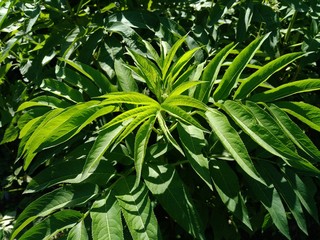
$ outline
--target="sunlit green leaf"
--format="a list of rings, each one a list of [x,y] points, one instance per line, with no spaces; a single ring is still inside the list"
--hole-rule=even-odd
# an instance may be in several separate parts
[[[313,105],[303,102],[286,102],[282,101],[284,102],[275,102],[274,104],[288,113],[306,124],[310,127],[320,132],[320,117],[319,119],[320,113],[320,108],[317,107]]]
[[[313,91],[320,90],[320,79],[305,79],[307,80],[303,80],[295,81],[280,85],[281,86],[266,91],[261,93],[256,94],[251,97],[250,96],[250,100],[255,101],[270,102],[296,94],[300,93]]]
[[[87,240],[89,239],[87,231],[85,226],[84,221],[81,221],[75,225],[69,232],[67,239],[68,240]]]
[[[224,100],[228,97],[231,91],[234,87],[243,70],[244,70],[246,66],[252,58],[256,52],[269,35],[269,34],[264,35],[266,36],[260,37],[258,38],[249,44],[246,48],[241,51],[237,57],[233,60],[231,64],[228,68],[223,76],[221,81],[218,86],[214,92],[213,97],[215,101]]]
[[[267,80],[271,76],[278,71],[282,69],[289,64],[295,60],[303,56],[303,54],[301,53],[290,53],[285,55],[284,55],[268,63],[255,72],[247,78],[243,80],[243,81],[235,93],[234,98],[236,99],[240,99],[245,97],[250,93],[262,83]]]
[[[246,148],[240,137],[234,128],[230,124],[228,120],[225,115],[215,109],[209,109],[206,113],[207,120],[212,129],[226,149],[227,149],[243,170],[250,176],[254,179],[263,183],[264,182],[259,175],[256,170]]]

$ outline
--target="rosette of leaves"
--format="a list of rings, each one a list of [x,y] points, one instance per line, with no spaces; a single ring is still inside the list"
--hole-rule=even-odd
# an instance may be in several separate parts
[[[70,60],[62,59],[106,93],[88,100],[71,98],[75,104],[66,106],[43,96],[22,104],[18,110],[46,108],[45,113],[25,124],[20,131],[19,157],[24,159],[24,169],[33,175],[25,193],[45,192],[22,211],[18,218],[11,239],[44,239],[59,235],[72,239],[125,239],[157,239],[181,236],[200,239],[238,236],[240,230],[252,235],[273,225],[286,237],[290,238],[288,220],[289,213],[304,234],[309,234],[305,217],[306,212],[318,222],[317,207],[313,199],[315,186],[312,180],[319,175],[318,163],[320,158],[319,151],[306,134],[288,115],[292,115],[319,132],[316,115],[320,109],[307,103],[291,101],[291,96],[320,89],[320,79],[306,79],[273,87],[267,83],[268,79],[305,54],[301,53],[289,53],[261,66],[255,66],[256,71],[242,74],[268,35],[258,38],[238,53],[231,63],[224,64],[230,53],[234,53],[235,44],[230,44],[215,54],[211,60],[202,63],[194,62],[193,57],[200,48],[184,49],[185,37],[179,38],[172,47],[162,40],[156,47],[145,40],[146,54],[127,48],[128,59],[117,60],[114,65],[117,78],[117,86],[112,85],[96,70],[80,67]],[[170,234],[165,220],[182,229]]]

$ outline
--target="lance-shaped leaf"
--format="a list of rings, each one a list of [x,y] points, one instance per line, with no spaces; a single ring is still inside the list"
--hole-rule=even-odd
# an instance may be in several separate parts
[[[29,165],[36,152],[46,148],[55,146],[64,142],[65,142],[78,133],[86,126],[90,123],[95,119],[101,116],[111,112],[115,109],[113,106],[101,109],[103,107],[98,105],[99,102],[95,101],[91,101],[85,103],[76,105],[68,108],[63,111],[42,124],[39,125],[39,126],[29,139],[25,146],[26,151],[28,151],[25,161],[25,167],[26,169]]]
[[[172,67],[169,72],[168,76],[165,81],[169,86],[173,86],[172,85],[180,74],[186,64],[191,60],[194,55],[200,48],[194,48],[184,53]]]
[[[32,100],[25,102],[24,102],[18,107],[17,112],[20,111],[24,110],[31,107],[37,107],[37,106],[41,107],[60,108],[65,108],[71,106],[71,103],[69,102],[53,96],[48,95],[44,95],[32,99]]]
[[[111,127],[103,130],[100,132],[91,149],[87,156],[87,158],[84,167],[83,167],[81,179],[84,180],[88,178],[95,170],[99,164],[104,154],[109,148],[114,141],[117,136],[119,135],[126,125],[128,123],[123,123],[125,124],[118,124]]]
[[[205,111],[207,110],[207,106],[205,104],[198,100],[194,98],[192,98],[188,96],[182,95],[178,95],[180,96],[171,96],[166,99],[163,103],[164,104],[168,104],[174,106],[184,106],[194,108]]]
[[[283,159],[289,165],[298,169],[304,170],[317,175],[320,173],[320,171],[307,160],[300,156],[285,145],[277,136],[273,135],[271,131],[267,128],[259,123],[251,112],[242,104],[238,102],[229,100],[222,105],[223,108],[234,120],[243,130],[246,133],[256,142],[262,147],[271,153]]]
[[[319,223],[318,210],[317,203],[315,200],[315,196],[317,192],[317,188],[312,178],[305,176],[300,176],[291,169],[289,168],[285,168],[283,172],[285,173],[285,176],[288,181],[289,182],[291,187],[299,198],[302,204],[309,214],[314,218],[317,223]]]
[[[142,168],[144,161],[148,144],[149,140],[155,120],[155,116],[152,116],[143,124],[142,125],[137,132],[135,137],[134,150],[134,157],[136,173],[136,179],[135,186],[136,188],[139,184],[141,176]]]
[[[122,60],[118,60],[116,59],[114,63],[114,66],[117,77],[117,82],[118,80],[119,85],[124,92],[138,92],[138,87],[136,82],[133,78],[131,72],[128,68],[123,65],[125,64]]]
[[[320,108],[310,104],[302,102],[288,102],[283,101],[279,102],[275,102],[274,104],[288,113],[306,124],[310,127],[320,132],[320,117],[319,119],[320,113]]]
[[[163,63],[162,74],[162,78],[165,79],[166,79],[167,75],[167,73],[178,50],[184,42],[186,40],[186,36],[184,36],[177,41],[175,43],[171,48],[168,53],[165,57]]]
[[[149,57],[155,61],[160,69],[162,69],[163,64],[163,60],[159,55],[158,53],[152,45],[152,44],[145,40],[143,40],[144,43],[148,51],[147,53]]]
[[[231,51],[236,45],[237,44],[231,43],[230,44],[226,46],[216,54],[214,58],[210,61],[204,70],[203,73],[201,80],[205,82],[206,83],[200,86],[198,95],[197,99],[198,99],[205,102],[206,104],[209,100],[210,94],[212,90],[216,80],[219,72],[221,68],[222,64]]]
[[[189,82],[184,82],[180,84],[172,91],[171,92],[168,97],[178,96],[187,90],[197,85],[204,83],[203,81],[187,81]]]
[[[179,145],[173,137],[170,132],[170,131],[167,126],[165,120],[162,115],[161,112],[158,112],[158,114],[156,116],[160,127],[167,140],[184,156],[184,152],[183,151]]]
[[[294,144],[289,137],[285,134],[283,130],[278,124],[275,119],[272,118],[269,113],[260,107],[255,103],[254,102],[246,101],[246,107],[252,114],[261,125],[270,131],[271,134],[275,136],[285,145],[291,150],[295,152],[296,152],[296,149]]]
[[[264,92],[253,95],[253,96],[249,99],[253,101],[270,102],[290,96],[296,94],[305,92],[309,92],[313,91],[320,90],[320,79],[304,79],[306,80],[301,80],[287,83],[283,84],[278,87],[268,90]]]
[[[141,76],[145,81],[149,89],[158,97],[158,91],[157,87],[161,79],[161,75],[160,71],[154,63],[144,56],[143,56],[139,54],[134,51],[127,48],[127,50],[130,55],[134,60],[136,64],[140,71]]]
[[[247,78],[243,80],[241,84],[238,88],[234,95],[234,99],[240,99],[244,98],[249,94],[262,83],[269,79],[269,77],[289,64],[295,60],[303,56],[303,53],[289,53],[278,58],[261,67]],[[265,100],[260,100],[263,101]]]
[[[27,169],[36,154],[35,151],[39,146],[42,142],[42,141],[39,142],[38,136],[39,138],[38,132],[45,131],[44,126],[53,118],[61,113],[65,109],[58,108],[51,111],[42,118],[37,121],[31,126],[30,127],[22,140],[22,143],[20,143],[20,146],[23,146],[23,151],[19,152],[19,156],[23,155],[25,156],[24,169]],[[38,142],[38,143],[34,145],[33,141],[34,142]],[[47,129],[48,132],[51,129]]]
[[[148,191],[144,184],[140,183],[136,189],[134,186],[135,180],[135,176],[129,176],[120,180],[115,187],[116,197],[120,206],[126,223],[132,236],[133,240],[148,239],[160,239],[161,237],[156,217],[155,216],[151,204],[151,202],[148,196]]]
[[[185,150],[186,156],[190,163],[193,168],[200,177],[201,177],[211,190],[213,190],[211,182],[209,167],[209,162],[207,158],[202,154],[202,149],[206,144],[204,135],[202,130],[192,125],[186,125],[181,122],[178,126],[179,137],[183,147]]]
[[[226,71],[221,80],[217,88],[214,92],[213,97],[216,102],[220,100],[225,100],[229,95],[231,91],[234,87],[242,72],[245,68],[256,52],[269,35],[269,34],[264,35],[266,36],[260,37],[258,38],[249,44],[246,48],[241,51],[237,57],[233,60],[231,64]]]
[[[155,105],[159,103],[156,101],[144,94],[135,92],[115,92],[113,93],[109,93],[98,97],[100,98],[104,98],[107,100],[104,100],[103,99],[102,104],[112,104],[123,103],[141,105]]]
[[[168,214],[182,227],[190,234],[196,239],[205,239],[204,234],[204,230],[202,222],[191,197],[185,186],[175,170],[172,166],[168,165],[149,165],[143,171],[143,177],[148,188],[151,192],[157,199]]]
[[[163,103],[162,105],[161,103],[161,109],[165,111],[169,114],[177,118],[183,122],[188,124],[196,126],[196,127],[205,131],[206,129],[202,127],[202,125],[197,122],[192,116],[185,111],[179,107],[172,105]]]
[[[215,109],[209,109],[206,113],[207,120],[212,129],[219,139],[223,145],[230,153],[239,165],[248,175],[254,179],[263,183],[265,183],[258,174],[250,157],[245,146],[237,132],[231,125],[228,120],[227,117],[217,110]]]
[[[15,225],[15,229],[11,237],[13,239],[30,223],[39,217],[44,217],[50,214],[55,211],[64,207],[69,207],[85,203],[94,197],[97,193],[98,189],[96,185],[87,183],[85,184],[75,185],[62,187],[55,190],[49,193],[47,193],[38,198],[25,208],[18,218]]]
[[[85,226],[83,219],[82,221],[78,222],[75,226],[71,228],[68,234],[67,240],[89,240],[89,238],[86,227]]]
[[[230,166],[225,161],[221,160],[210,160],[210,168],[211,178],[220,197],[222,201],[226,206],[231,213],[246,225],[250,229],[252,230],[252,227],[249,218],[248,212],[244,202],[244,200],[241,194],[239,182],[237,176]]]
[[[84,101],[82,94],[77,90],[71,87],[65,83],[54,79],[44,79],[40,87],[45,91],[51,92],[52,93],[60,97],[62,97],[71,101],[75,103]]]
[[[116,146],[118,144],[131,133],[133,133],[134,129],[138,127],[139,125],[145,121],[147,121],[147,119],[152,118],[157,114],[158,110],[158,108],[152,108],[145,111],[139,115],[134,118],[125,128],[123,131],[116,140],[115,143]]]
[[[60,60],[65,62],[72,67],[88,78],[100,88],[100,92],[104,94],[104,93],[108,92],[112,92],[117,90],[116,86],[112,85],[110,81],[104,74],[88,65],[84,64],[85,63],[76,62],[66,59],[60,58]]]
[[[80,177],[84,166],[84,159],[72,159],[68,161],[65,160],[51,165],[47,167],[38,174],[34,176],[27,186],[27,187],[24,193],[31,193],[39,191],[61,183],[77,183],[81,181]],[[90,182],[94,182],[98,184],[102,184],[107,182],[112,178],[115,173],[114,167],[111,161],[106,161],[102,160],[99,164],[95,171],[91,173],[87,180]]]
[[[59,232],[64,230],[65,229],[71,228],[82,218],[82,214],[80,212],[73,210],[62,210],[50,216],[41,222],[32,227],[23,234],[19,239],[22,240],[27,240],[50,239]]]
[[[297,124],[293,122],[285,112],[275,105],[271,104],[268,108],[268,109],[278,123],[282,128],[288,137],[303,151],[311,157],[316,161],[320,162],[320,152],[319,150],[313,143],[310,139]]]
[[[258,182],[254,181],[251,180],[253,179],[247,179],[247,185],[250,189],[250,190],[254,195],[255,198],[260,201],[267,210],[269,213],[275,225],[283,235],[289,239],[291,239],[289,232],[288,222],[285,209],[282,202],[278,192],[277,191],[273,186],[268,187]]]
[[[298,197],[295,193],[292,188],[288,182],[280,172],[274,167],[270,164],[262,161],[258,161],[257,168],[262,177],[266,179],[267,183],[272,183],[288,207],[297,223],[300,229],[308,236],[308,233],[305,218],[301,204]]]
[[[107,240],[118,240],[124,239],[123,234],[123,228],[121,218],[121,209],[116,198],[115,199],[114,192],[109,191],[104,198],[99,199],[94,202],[91,210],[90,214],[92,221],[92,234],[93,240],[98,240],[102,239]]]

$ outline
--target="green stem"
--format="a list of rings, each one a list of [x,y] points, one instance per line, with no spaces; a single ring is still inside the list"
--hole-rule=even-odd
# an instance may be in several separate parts
[[[291,33],[291,31],[293,27],[293,25],[296,19],[297,13],[297,11],[295,10],[292,17],[290,22],[289,25],[287,32],[285,36],[285,43],[287,43]]]

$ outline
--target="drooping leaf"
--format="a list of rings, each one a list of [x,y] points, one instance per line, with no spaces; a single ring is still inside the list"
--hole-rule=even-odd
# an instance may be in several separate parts
[[[251,112],[242,104],[238,102],[229,100],[222,105],[224,110],[226,111],[243,130],[246,133],[256,142],[262,147],[271,153],[283,159],[289,165],[298,169],[307,171],[314,174],[319,175],[320,171],[307,160],[300,156],[285,145],[278,137],[274,135],[264,126],[259,123]]]
[[[300,93],[313,91],[320,90],[320,79],[307,79],[303,80],[295,81],[280,85],[281,86],[266,91],[261,93],[256,94],[251,97],[250,96],[250,100],[255,101],[270,102],[290,96],[296,94]]]
[[[247,209],[245,205],[244,200],[241,194],[240,189],[239,181],[235,173],[224,160],[210,160],[210,172],[211,178],[220,197],[222,201],[228,209],[233,214],[241,221],[250,229],[252,229]]]
[[[123,124],[118,124],[108,128],[102,130],[99,134],[87,156],[85,164],[83,168],[82,173],[81,179],[84,180],[88,178],[96,169],[100,162],[104,154],[109,148],[116,138],[124,128],[127,125]]]
[[[27,206],[19,216],[16,222],[14,231],[12,234],[11,239],[13,239],[29,224],[36,219],[40,217],[44,217],[50,214],[55,211],[64,207],[69,207],[85,203],[91,199],[97,194],[98,190],[96,185],[88,183],[84,184],[76,185],[62,187],[55,190],[51,192],[45,194],[40,197]]]
[[[147,169],[146,167],[143,172],[143,177],[145,181],[146,185],[151,192],[157,199],[161,205],[172,218],[190,234],[197,239],[205,239],[204,234],[204,230],[202,222],[189,193],[174,168],[169,165],[153,165],[149,164]]]
[[[88,78],[100,88],[100,91],[103,95],[107,92],[111,92],[116,91],[116,88],[105,75],[101,72],[95,69],[90,66],[83,63],[73,61],[66,59],[61,58],[60,60],[65,62],[72,67]]]
[[[85,226],[84,221],[81,221],[78,223],[69,231],[68,235],[67,240],[88,240],[89,238],[86,227]]]
[[[80,212],[73,210],[62,210],[50,216],[43,221],[39,223],[32,227],[23,234],[19,239],[24,240],[28,240],[49,239],[59,232],[64,230],[65,229],[71,228],[82,218],[82,214]]]
[[[285,209],[282,202],[278,192],[276,190],[273,186],[268,187],[258,182],[254,181],[251,180],[253,179],[248,179],[247,183],[249,187],[251,192],[253,193],[255,198],[260,201],[267,210],[269,213],[275,225],[279,230],[287,239],[291,239],[289,232],[288,222]]]
[[[265,110],[260,107],[255,103],[254,102],[246,101],[246,106],[247,108],[261,125],[267,129],[271,134],[275,136],[285,145],[291,150],[295,152],[296,152],[296,149],[293,143],[290,138],[286,135],[281,127],[277,124],[276,120],[271,117],[266,110]]]
[[[44,95],[32,99],[32,100],[25,102],[24,102],[18,107],[17,112],[20,111],[24,110],[31,107],[41,107],[60,108],[65,108],[71,106],[71,103],[68,102],[64,100],[62,100],[56,97],[48,95]]]
[[[116,196],[126,223],[132,236],[133,240],[146,239],[160,239],[161,235],[158,226],[157,220],[154,214],[152,209],[151,202],[148,196],[148,191],[144,184],[140,183],[136,188],[134,186],[135,180],[134,176],[129,176],[120,180],[115,187]]]
[[[265,36],[261,37],[258,38],[249,44],[246,48],[241,51],[237,57],[233,60],[231,64],[228,68],[223,76],[221,81],[216,89],[213,94],[213,97],[216,102],[220,100],[225,100],[229,95],[231,91],[236,83],[242,72],[245,68],[254,55],[255,53],[270,34],[266,34]]]
[[[190,163],[193,168],[200,177],[201,177],[211,190],[213,189],[212,187],[209,168],[209,162],[207,158],[202,154],[202,148],[206,145],[205,138],[203,132],[198,128],[192,125],[186,125],[181,122],[178,126],[178,131],[180,140],[184,149],[185,149],[186,156]]]
[[[164,104],[166,104],[174,106],[184,106],[194,108],[205,111],[207,110],[207,106],[205,104],[198,100],[194,98],[192,98],[188,96],[183,95],[179,95],[177,96],[171,96],[167,98],[166,99],[163,103]]]
[[[214,85],[221,67],[223,62],[230,52],[236,45],[233,43],[231,43],[225,47],[216,54],[214,58],[210,61],[203,72],[203,74],[201,80],[206,82],[204,83],[206,84],[201,85],[197,99],[198,99],[205,102],[206,104],[209,100],[209,97]]]
[[[158,91],[159,91],[157,87],[159,83],[161,78],[161,74],[159,69],[158,69],[154,63],[144,56],[141,55],[132,50],[128,49],[127,50],[130,55],[134,60],[141,73],[141,76],[145,81],[149,89],[158,97],[160,97]]]
[[[49,79],[44,79],[40,87],[45,91],[51,92],[52,93],[60,97],[62,97],[71,101],[75,103],[82,102],[84,101],[82,94],[77,90],[74,89],[63,82],[61,82],[57,80],[48,78]]]
[[[123,228],[121,218],[121,210],[116,198],[115,199],[114,192],[109,191],[104,198],[99,199],[94,202],[91,210],[90,214],[92,221],[92,234],[93,240],[101,240],[99,239],[111,240],[124,239],[123,234]]]
[[[183,155],[184,155],[184,153],[183,151],[170,132],[170,131],[161,112],[158,112],[158,114],[156,116],[160,127],[164,135],[169,142],[170,143]]]
[[[138,92],[138,88],[137,84],[133,78],[129,69],[124,66],[125,63],[121,60],[115,60],[114,64],[115,72],[116,72],[117,78],[119,85],[124,92]]]
[[[246,148],[240,137],[236,131],[231,125],[225,115],[215,109],[209,109],[206,113],[207,120],[212,129],[219,139],[224,146],[230,153],[239,165],[248,175],[254,179],[263,183],[264,182],[259,175],[256,170]]]
[[[287,168],[284,169],[285,176],[288,181],[289,182],[291,187],[299,198],[302,204],[309,214],[314,218],[317,223],[319,223],[318,210],[317,203],[315,200],[315,195],[317,191],[317,187],[316,187],[314,182],[310,177],[304,176],[300,176],[291,169]]]
[[[319,150],[297,124],[293,122],[285,112],[275,105],[271,104],[268,108],[268,109],[283,129],[284,131],[291,140],[302,150],[316,161],[320,161],[320,152]]]
[[[27,168],[31,162],[33,157],[37,151],[48,147],[52,147],[62,143],[68,140],[76,134],[93,120],[92,116],[100,117],[95,115],[100,107],[97,101],[90,101],[85,103],[79,104],[72,107],[66,109],[57,115],[49,119],[39,126],[29,139],[25,146],[27,153],[25,161],[25,168]],[[110,112],[114,109],[110,108],[102,114]]]
[[[113,92],[115,93],[110,93],[100,96],[100,98],[104,98],[107,100],[103,100],[102,104],[110,104],[123,103],[141,105],[156,105],[159,103],[158,102],[146,95],[141,93],[133,92]]]
[[[262,161],[261,161],[257,164],[257,168],[259,172],[264,178],[264,179],[268,179],[268,182],[271,182],[277,190],[279,194],[282,198],[288,207],[297,223],[300,229],[308,236],[308,232],[306,224],[305,218],[301,204],[298,197],[288,182],[280,172],[274,167],[272,165]]]
[[[303,53],[290,53],[282,56],[268,63],[252,74],[247,78],[243,80],[241,84],[238,88],[234,95],[234,99],[240,99],[245,98],[249,94],[262,83],[269,79],[270,75],[271,76],[278,71],[279,71],[292,62],[299,58],[303,56]],[[263,101],[265,100],[261,100],[259,101]]]
[[[137,132],[135,137],[134,150],[134,157],[136,173],[136,179],[135,186],[136,188],[139,184],[143,165],[149,140],[155,120],[155,116],[152,116],[143,124],[142,125]]]
[[[165,111],[169,114],[177,118],[181,121],[188,124],[195,126],[200,129],[205,130],[207,130],[206,129],[202,127],[203,126],[189,114],[185,111],[183,110],[179,107],[172,105],[164,103],[162,104],[161,105],[161,109]]]
[[[57,184],[64,183],[77,183],[81,181],[80,177],[84,166],[84,159],[72,159],[68,161],[66,160],[58,163],[54,163],[43,170],[38,174],[34,176],[27,186],[24,193],[30,193],[39,191]],[[110,180],[114,174],[115,170],[111,162],[103,160],[99,162],[99,164],[95,171],[90,174],[86,180],[88,182],[93,182],[97,184],[103,184]]]

